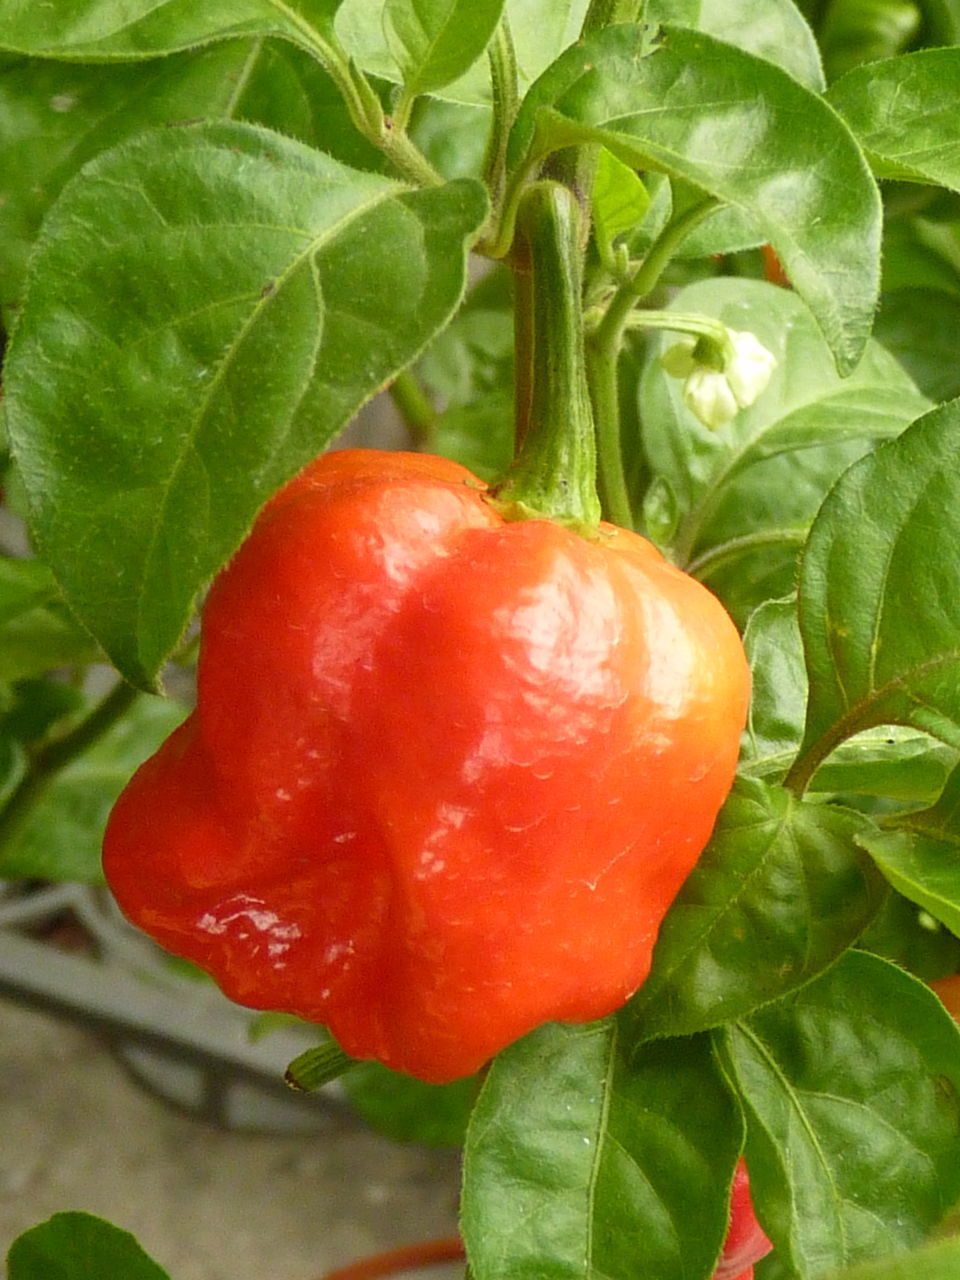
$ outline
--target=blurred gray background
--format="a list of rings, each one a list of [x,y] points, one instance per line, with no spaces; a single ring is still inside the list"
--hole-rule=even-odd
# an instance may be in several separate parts
[[[394,1144],[376,1135],[337,1101],[311,1108],[309,1133],[231,1133],[178,1110],[141,1087],[100,1037],[61,1020],[0,999],[0,1259],[18,1233],[61,1210],[82,1210],[100,1215],[133,1232],[173,1280],[318,1280],[326,1271],[397,1244],[456,1233],[458,1154]],[[422,1272],[438,1278],[462,1274],[462,1268],[451,1267]]]

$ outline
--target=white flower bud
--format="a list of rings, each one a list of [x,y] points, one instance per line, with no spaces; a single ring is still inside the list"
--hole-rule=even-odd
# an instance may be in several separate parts
[[[752,405],[767,386],[777,362],[776,357],[762,345],[753,333],[727,330],[734,352],[726,365],[724,375],[738,406],[744,408]]]
[[[693,414],[706,426],[712,430],[719,429],[734,417],[740,407],[724,373],[699,365],[687,377],[683,390],[684,401]]]

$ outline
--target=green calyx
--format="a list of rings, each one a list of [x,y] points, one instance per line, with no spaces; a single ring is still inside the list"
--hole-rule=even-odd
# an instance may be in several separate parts
[[[571,527],[586,537],[595,536],[601,518],[596,483],[596,444],[585,366],[582,296],[583,223],[580,205],[572,192],[559,183],[546,181],[531,185],[520,203],[513,257],[516,299],[516,417],[517,455],[502,480],[493,486],[491,500],[506,519],[547,518]]]

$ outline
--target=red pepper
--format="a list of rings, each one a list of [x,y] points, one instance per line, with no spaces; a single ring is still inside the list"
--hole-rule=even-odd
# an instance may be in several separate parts
[[[291,1012],[327,1025],[346,1051],[438,1083],[472,1073],[501,1048],[546,1020],[591,1021],[618,1008],[645,979],[660,921],[707,840],[733,776],[748,695],[748,671],[737,633],[717,599],[635,534],[604,525],[593,540],[546,519],[506,521],[477,479],[453,462],[428,456],[357,450],[326,454],[270,501],[232,562],[215,581],[204,609],[196,712],[135,775],[112,813],[103,850],[107,878],[127,915],[168,949],[200,964],[240,1004]]]
[[[771,1252],[773,1245],[756,1218],[750,1193],[749,1177],[745,1163],[741,1157],[736,1169],[732,1187],[731,1200],[730,1223],[721,1258],[711,1280],[753,1280],[755,1263]]]
[[[938,996],[946,1009],[956,1021],[960,1022],[960,974],[950,975],[950,976],[931,981],[929,985]]]

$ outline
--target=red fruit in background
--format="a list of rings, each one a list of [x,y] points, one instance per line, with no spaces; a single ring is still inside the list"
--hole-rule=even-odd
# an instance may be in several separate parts
[[[938,996],[947,1010],[956,1021],[960,1022],[960,973],[932,981],[929,985]]]
[[[772,1251],[773,1246],[757,1220],[751,1199],[748,1172],[744,1161],[741,1157],[736,1169],[732,1186],[730,1218],[730,1224],[720,1260],[712,1280],[752,1280],[754,1264]]]

